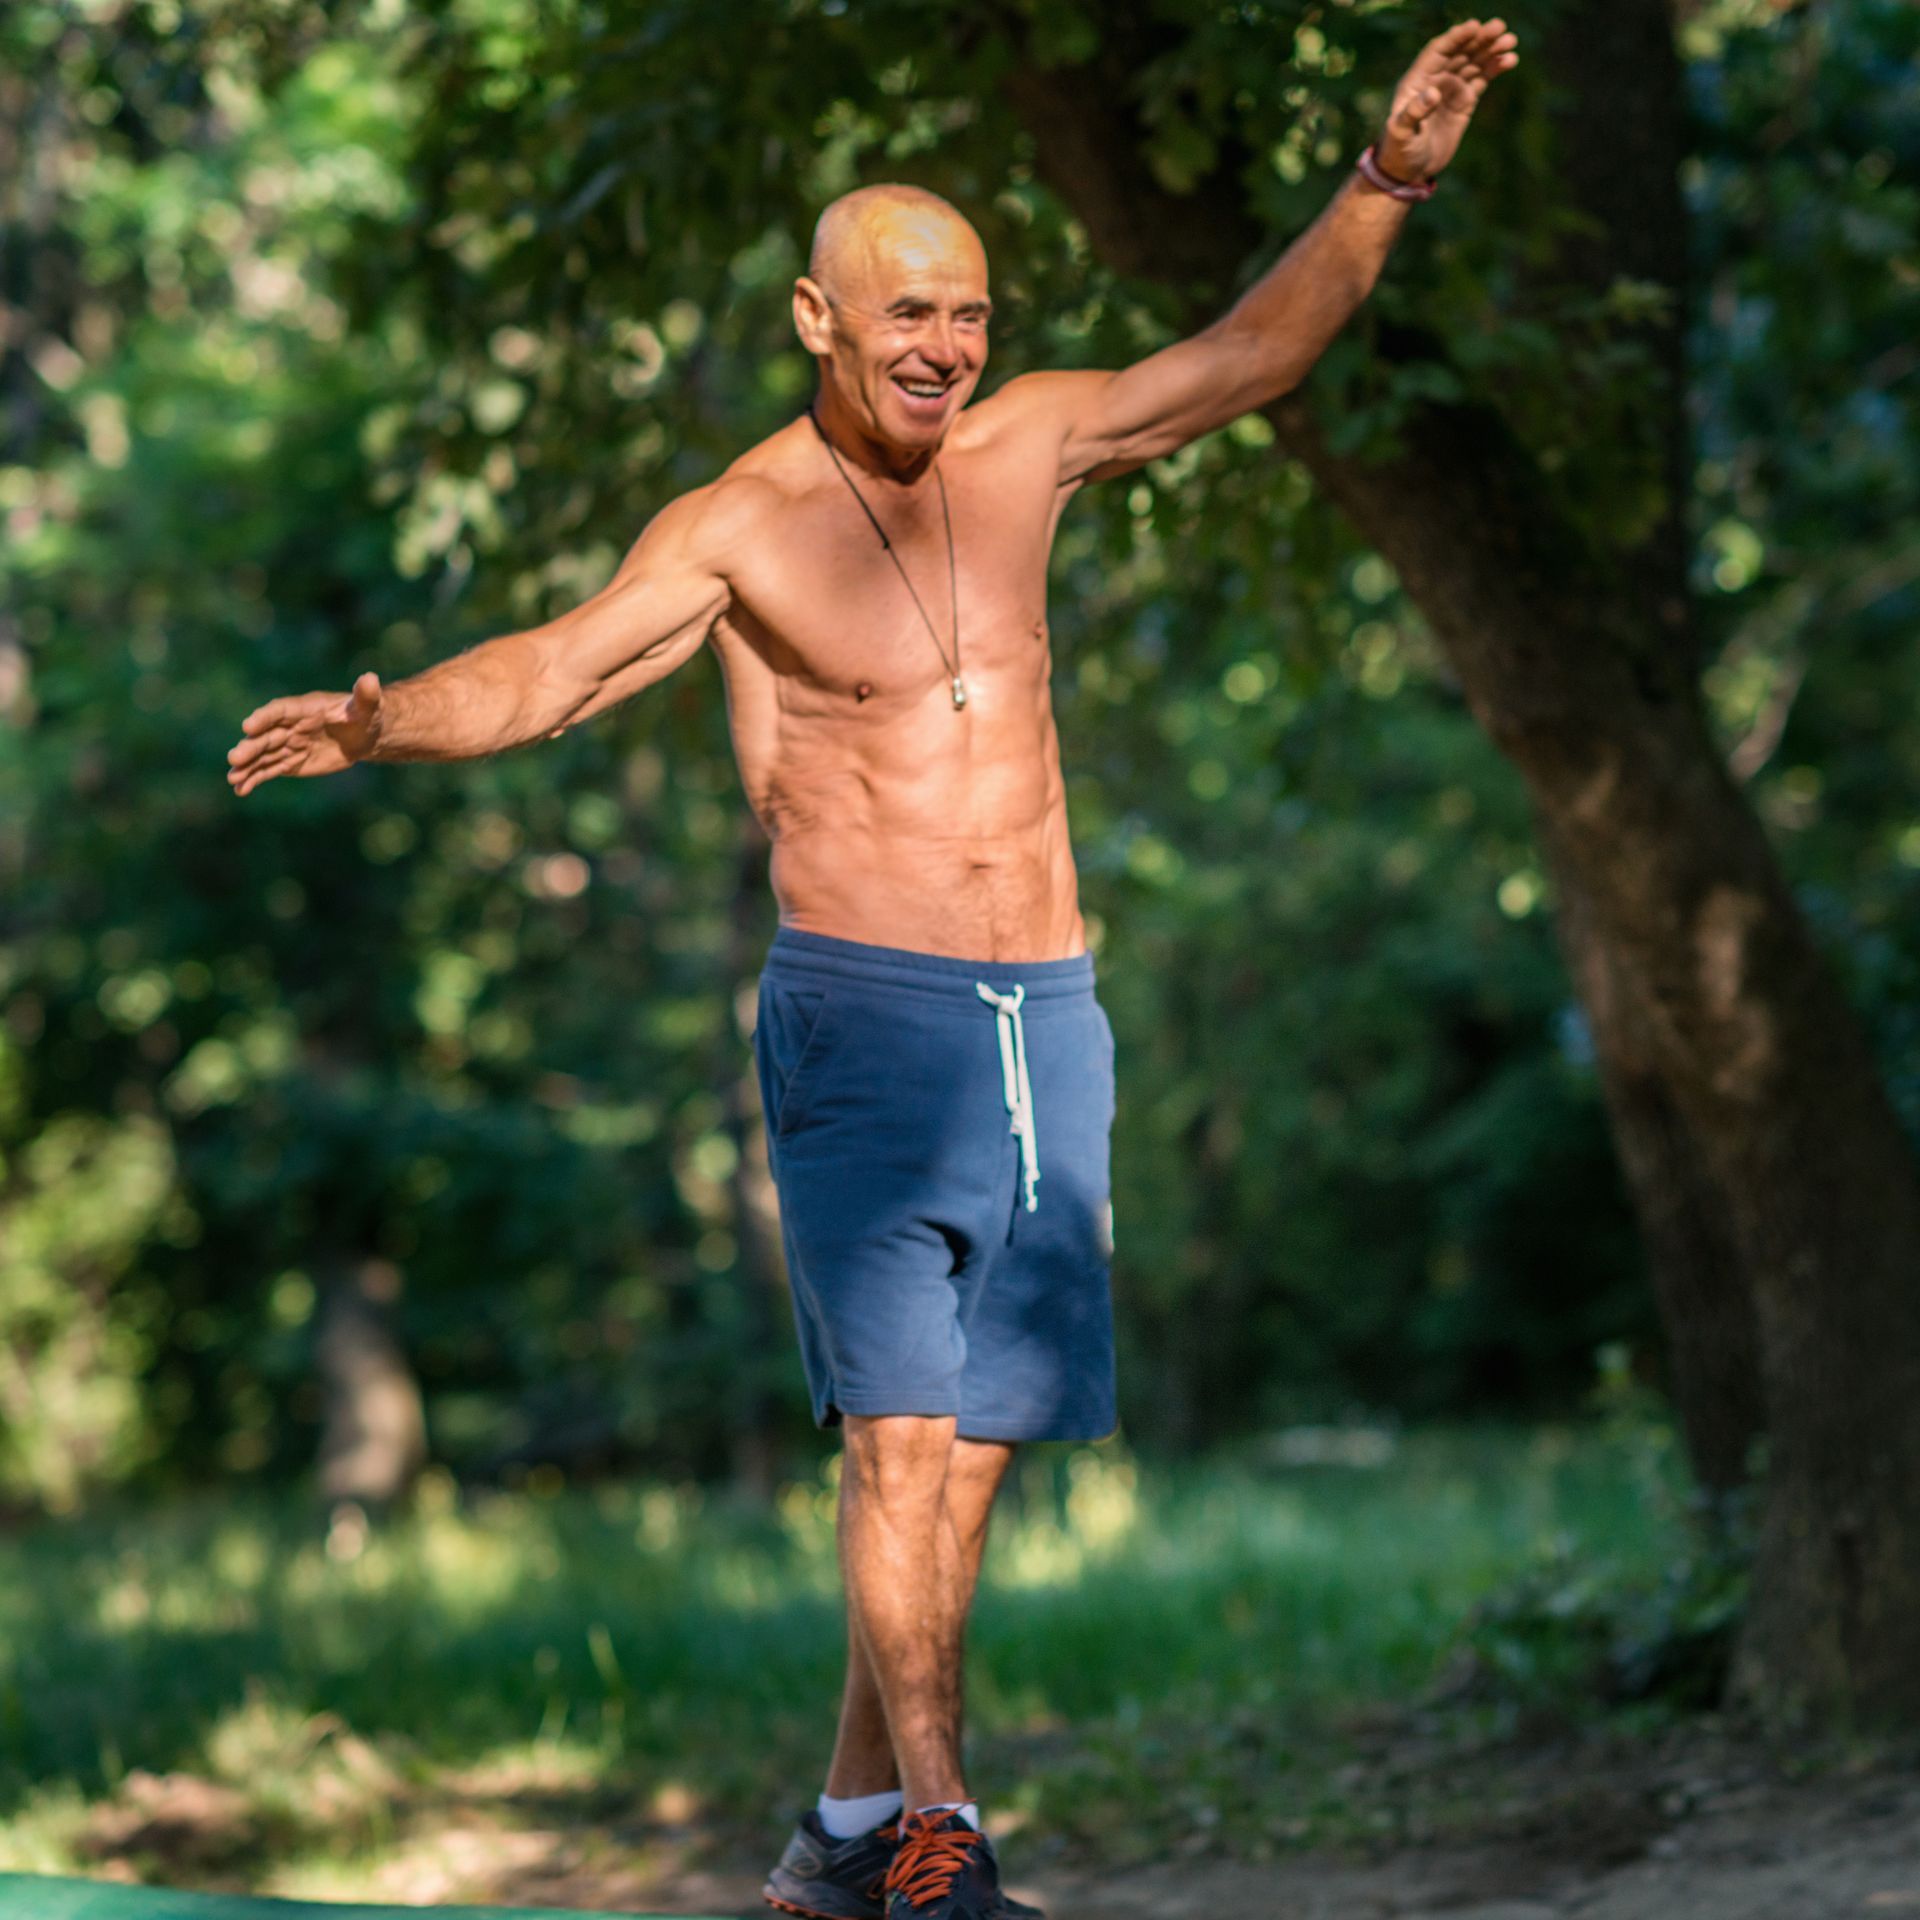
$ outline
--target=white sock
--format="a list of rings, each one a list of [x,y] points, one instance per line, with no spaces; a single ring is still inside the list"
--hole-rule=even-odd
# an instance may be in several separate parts
[[[817,1813],[823,1827],[829,1836],[835,1839],[849,1839],[873,1830],[901,1812],[904,1805],[904,1793],[897,1789],[870,1795],[838,1799],[822,1792],[817,1803]]]
[[[956,1812],[976,1831],[983,1831],[979,1806],[975,1800],[964,1803],[946,1803],[917,1809],[924,1814],[934,1814]]]

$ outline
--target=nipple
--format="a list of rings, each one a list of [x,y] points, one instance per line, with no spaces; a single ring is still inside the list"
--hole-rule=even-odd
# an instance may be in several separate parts
[[[855,686],[856,701],[863,702],[870,697],[873,691],[872,684],[864,681]]]

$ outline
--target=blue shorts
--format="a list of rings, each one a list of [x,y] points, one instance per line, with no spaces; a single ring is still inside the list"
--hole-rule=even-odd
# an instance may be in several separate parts
[[[816,1422],[832,1426],[846,1413],[956,1416],[961,1436],[1002,1441],[1094,1439],[1116,1426],[1110,1255],[1109,1138],[1114,1109],[1113,1034],[1094,993],[1091,956],[1040,963],[975,962],[903,951],[780,929],[761,977],[755,1048],[797,1326]]]

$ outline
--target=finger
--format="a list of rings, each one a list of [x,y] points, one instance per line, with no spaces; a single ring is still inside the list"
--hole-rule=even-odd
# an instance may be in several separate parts
[[[231,765],[244,765],[259,759],[262,755],[286,746],[299,736],[302,730],[285,725],[274,727],[269,731],[237,743],[227,756]]]
[[[1481,23],[1475,19],[1458,23],[1433,39],[1428,43],[1427,52],[1449,55],[1465,48],[1481,30]]]
[[[337,697],[326,693],[310,693],[302,696],[288,696],[273,700],[254,710],[242,721],[242,732],[249,734],[257,734],[277,724],[285,724],[316,713],[331,710]]]
[[[237,788],[242,797],[268,781],[296,770],[304,756],[288,751],[283,751],[250,768],[240,771]]]
[[[1430,85],[1421,88],[1402,102],[1394,117],[1402,122],[1409,131],[1417,130],[1440,103],[1440,94],[1435,86]]]
[[[236,764],[259,757],[263,753],[282,746],[309,729],[282,722],[238,742],[229,753],[229,761]]]
[[[1478,24],[1472,34],[1466,37],[1455,51],[1456,55],[1472,59],[1504,38],[1513,38],[1504,21],[1497,19]]]
[[[347,718],[364,725],[372,719],[380,704],[381,688],[377,674],[367,670],[356,678],[348,698]]]
[[[256,735],[273,727],[287,724],[314,710],[316,704],[326,705],[327,695],[310,695],[283,697],[267,703],[249,714],[242,723],[242,732]]]
[[[1441,70],[1457,74],[1462,74],[1476,70],[1484,57],[1483,43],[1476,42],[1461,49],[1444,63]]]
[[[242,797],[267,779],[273,777],[273,762],[269,760],[260,760],[247,767],[230,770],[228,779]]]

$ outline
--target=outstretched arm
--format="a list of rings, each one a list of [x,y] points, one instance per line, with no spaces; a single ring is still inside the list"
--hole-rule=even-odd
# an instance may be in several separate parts
[[[1061,474],[1062,484],[1126,472],[1225,424],[1296,386],[1372,288],[1408,212],[1408,204],[1354,174],[1319,217],[1226,315],[1209,327],[1120,372],[1040,375],[1061,401],[1065,417]],[[1380,166],[1397,181],[1430,180],[1450,161],[1484,92],[1494,77],[1517,64],[1517,38],[1499,18],[1463,22],[1426,44],[1399,84],[1375,153]]]
[[[492,639],[384,688],[374,672],[361,673],[349,693],[312,693],[269,701],[242,721],[242,739],[229,753],[228,783],[242,796],[273,777],[331,774],[359,761],[448,760],[481,756],[560,733],[670,674],[698,650],[729,599],[719,556],[731,505],[721,498],[725,481],[675,500],[650,523],[607,586],[576,609],[540,627]]]

